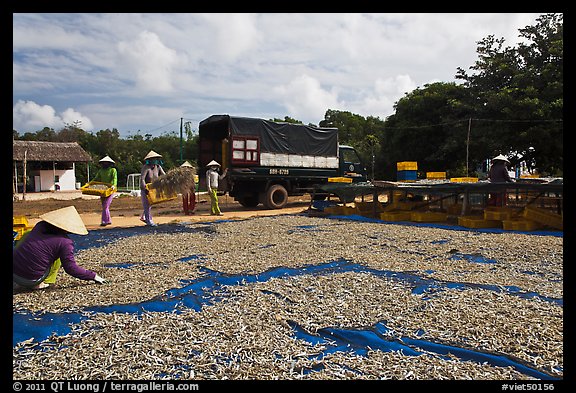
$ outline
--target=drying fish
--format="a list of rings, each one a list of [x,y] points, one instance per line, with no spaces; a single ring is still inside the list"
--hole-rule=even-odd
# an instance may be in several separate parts
[[[304,215],[264,217],[213,224],[208,232],[204,223],[185,224],[183,230],[172,233],[143,233],[92,246],[77,253],[77,262],[108,277],[109,285],[97,287],[64,275],[49,292],[33,291],[13,293],[13,313],[29,313],[42,321],[50,313],[78,313],[82,321],[70,325],[70,332],[22,341],[13,347],[13,379],[129,379],[299,379],[418,379],[533,380],[538,378],[518,368],[462,359],[453,354],[441,355],[414,343],[425,342],[498,356],[552,377],[563,378],[563,239],[555,237],[456,231],[447,229],[332,220]],[[404,350],[385,351],[371,343],[362,348],[346,345],[327,332],[336,330],[377,334],[381,341],[406,345]],[[106,306],[138,307],[148,302],[155,305],[154,311],[106,311]],[[363,233],[352,241],[344,239],[343,233]],[[196,296],[198,308],[192,308],[188,297]]]

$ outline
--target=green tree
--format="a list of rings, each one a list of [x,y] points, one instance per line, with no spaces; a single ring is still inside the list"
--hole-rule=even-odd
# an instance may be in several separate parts
[[[285,116],[284,119],[274,118],[275,119],[270,119],[270,121],[277,122],[293,123],[298,124],[303,124],[303,122],[299,120],[292,118],[288,116]]]
[[[466,159],[467,121],[461,120],[470,117],[471,112],[468,92],[464,87],[453,83],[445,83],[439,82],[423,86],[408,93],[394,105],[395,113],[386,119],[384,131],[380,142],[381,146],[382,165],[385,169],[383,175],[387,179],[396,179],[396,163],[402,161],[416,161],[423,172],[432,171],[444,171],[456,173],[456,168],[465,168]]]
[[[480,58],[470,68],[473,72],[469,74],[459,67],[456,78],[462,80],[474,99],[475,116],[481,120],[472,132],[474,138],[486,146],[483,152],[486,156],[499,153],[514,152],[518,155],[511,160],[513,164],[522,160],[533,161],[542,173],[562,176],[563,168],[563,127],[562,123],[563,99],[563,16],[559,14],[547,14],[539,17],[535,26],[528,26],[518,31],[524,40],[517,48],[504,47],[504,38],[498,39],[491,35],[479,42],[477,49]]]

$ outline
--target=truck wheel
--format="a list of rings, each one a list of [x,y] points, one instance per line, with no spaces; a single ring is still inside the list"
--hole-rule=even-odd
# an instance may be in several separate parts
[[[271,186],[266,192],[264,201],[264,205],[269,209],[280,209],[286,206],[288,199],[288,193],[286,189],[281,184],[277,184]]]
[[[256,207],[259,203],[259,200],[258,195],[254,195],[256,196],[246,196],[239,199],[238,200],[238,201],[243,207],[252,208]]]

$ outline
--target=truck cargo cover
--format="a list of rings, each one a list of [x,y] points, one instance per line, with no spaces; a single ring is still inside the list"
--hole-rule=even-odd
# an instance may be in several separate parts
[[[259,136],[261,152],[321,156],[338,157],[338,129],[308,126],[300,124],[284,123],[275,122],[256,118],[234,117],[227,115],[213,115],[199,123],[199,138],[222,139],[229,136]]]

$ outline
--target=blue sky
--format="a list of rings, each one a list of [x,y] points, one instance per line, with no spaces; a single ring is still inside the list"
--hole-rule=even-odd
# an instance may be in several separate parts
[[[22,134],[50,127],[58,131],[66,125],[78,122],[84,130],[94,132],[103,129],[118,129],[122,137],[149,133],[155,136],[179,130],[181,118],[191,123],[192,129],[197,129],[198,122],[214,114],[267,118],[283,118],[289,116],[307,123],[319,124],[328,108],[384,119],[392,114],[394,104],[408,92],[432,82],[457,82],[454,77],[458,67],[468,70],[477,59],[476,43],[489,35],[505,39],[505,46],[517,46],[519,29],[536,23],[538,13],[415,13],[367,14],[351,13],[177,14],[163,13],[131,14],[66,13],[58,14],[14,13],[13,18],[13,128]]]

